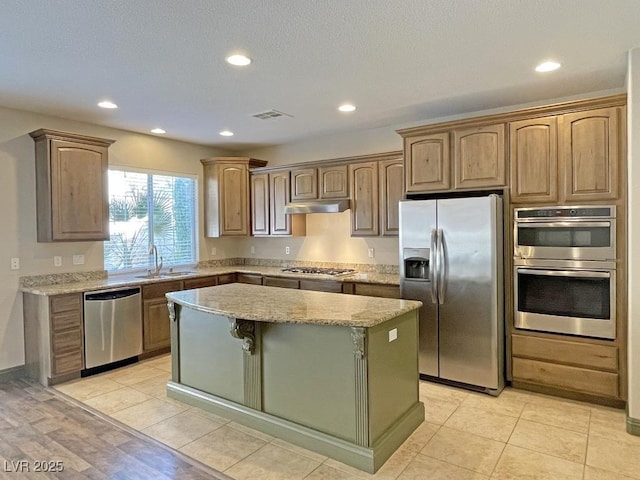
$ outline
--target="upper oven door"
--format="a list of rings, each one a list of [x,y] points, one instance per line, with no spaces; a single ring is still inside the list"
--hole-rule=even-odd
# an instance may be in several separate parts
[[[538,221],[516,221],[514,228],[514,255],[519,258],[530,259],[592,260],[615,260],[615,235],[616,227],[614,218],[600,221],[586,221],[582,220],[542,222]]]

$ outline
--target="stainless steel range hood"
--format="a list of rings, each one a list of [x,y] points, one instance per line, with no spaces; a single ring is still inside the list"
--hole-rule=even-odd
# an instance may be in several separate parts
[[[320,213],[336,213],[343,212],[351,207],[348,199],[338,199],[332,200],[312,200],[301,202],[290,203],[285,206],[284,211],[285,214],[297,214]]]

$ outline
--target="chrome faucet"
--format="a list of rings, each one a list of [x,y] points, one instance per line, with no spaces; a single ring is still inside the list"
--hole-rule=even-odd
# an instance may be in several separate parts
[[[158,263],[158,255],[157,248],[155,244],[150,247],[149,251],[149,255],[153,254],[154,256],[154,262],[155,268],[154,273],[155,277],[160,275],[160,271],[163,265],[163,259],[161,255],[160,258],[160,263]]]

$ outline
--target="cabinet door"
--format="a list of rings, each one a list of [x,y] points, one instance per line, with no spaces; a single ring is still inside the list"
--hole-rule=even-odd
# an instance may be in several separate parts
[[[270,231],[271,235],[292,235],[291,222],[291,215],[285,215],[284,210],[285,205],[290,202],[290,186],[289,177],[290,173],[288,171],[269,174],[269,184],[270,188],[269,197],[269,205]]]
[[[220,199],[219,212],[221,219],[221,235],[248,235],[249,230],[248,213],[248,168],[244,165],[227,165],[223,164],[218,166],[218,177],[220,180]]]
[[[561,170],[563,174],[563,201],[570,203],[595,200],[612,200],[618,197],[618,180],[619,146],[620,136],[619,127],[623,110],[621,107],[616,107],[568,114],[561,116],[559,125],[560,137]]]
[[[337,165],[339,166],[325,167],[319,167],[320,187],[320,199],[345,198],[349,196],[348,172],[347,165]]]
[[[381,234],[385,236],[397,236],[399,229],[399,201],[402,200],[403,194],[404,167],[402,158],[380,161],[379,166],[380,202],[380,224]]]
[[[144,352],[170,346],[170,322],[169,313],[167,305],[167,300],[163,298],[156,298],[158,299],[146,300],[143,303],[144,314],[143,331],[143,340]]]
[[[317,168],[298,168],[291,171],[291,200],[294,201],[313,199],[318,199],[318,183]]]
[[[450,158],[449,133],[439,133],[404,138],[405,166],[405,184],[407,192],[423,192],[445,190],[450,189]]]
[[[55,241],[76,240],[109,240],[108,213],[108,186],[107,179],[108,160],[106,147],[56,140],[51,140],[51,239]],[[39,241],[42,234],[46,236],[45,232],[39,232]]]
[[[379,236],[378,170],[378,166],[377,162],[367,162],[365,163],[353,164],[349,165],[349,173],[352,193],[351,216],[351,236]]]
[[[454,189],[467,188],[500,187],[506,185],[505,132],[505,124],[497,124],[454,131],[454,172],[455,176]]]
[[[510,155],[511,181],[511,199],[513,203],[526,202],[557,202],[557,138],[556,117],[552,116],[510,123]]]
[[[250,180],[251,200],[251,223],[252,235],[269,235],[269,174],[264,174],[251,174]]]

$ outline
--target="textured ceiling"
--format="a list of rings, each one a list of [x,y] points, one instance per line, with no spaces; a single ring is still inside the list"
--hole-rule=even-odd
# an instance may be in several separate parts
[[[625,86],[627,50],[640,46],[640,0],[181,0],[83,1],[73,0],[0,0],[0,105],[145,133],[157,125],[167,130],[168,137],[234,149],[289,142],[305,137],[432,118]],[[237,50],[246,52],[255,62],[244,70],[227,65],[223,58]],[[544,75],[532,71],[535,64],[550,57],[564,64],[561,70]],[[251,115],[275,108],[294,117],[260,121]],[[347,100],[359,106],[357,111],[346,116],[335,109]],[[106,97],[121,106],[115,111],[98,109],[95,104]],[[237,134],[229,139],[217,135],[221,129],[231,129]]]

